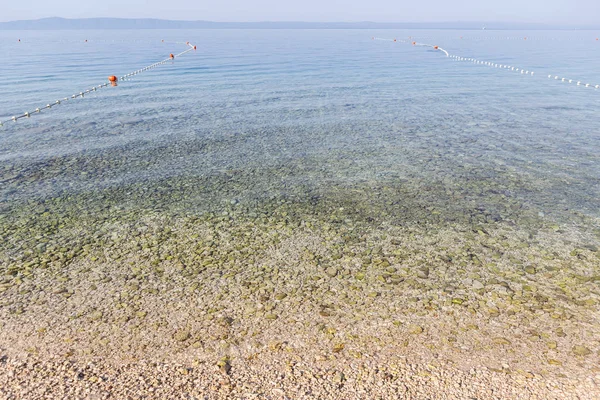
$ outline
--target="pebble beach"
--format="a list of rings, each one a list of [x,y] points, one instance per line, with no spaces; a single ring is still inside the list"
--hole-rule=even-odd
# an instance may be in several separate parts
[[[4,210],[2,221],[2,301],[0,305],[3,397],[53,396],[58,388],[67,396],[180,398],[184,392],[193,398],[301,398],[396,397],[420,398],[587,398],[598,391],[600,338],[598,327],[598,270],[600,256],[594,236],[583,237],[576,227],[551,223],[530,210],[499,203],[495,214],[480,212],[456,214],[455,209],[466,204],[458,197],[449,209],[431,207],[430,195],[408,184],[315,188],[301,188],[304,197],[289,191],[261,202],[231,198],[214,202],[212,210],[190,212],[186,205],[217,194],[247,190],[253,170],[224,171],[205,181],[177,178],[162,180],[153,187],[146,183],[22,204]]]

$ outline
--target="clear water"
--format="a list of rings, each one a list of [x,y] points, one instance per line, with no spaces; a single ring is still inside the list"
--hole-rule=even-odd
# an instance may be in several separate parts
[[[386,182],[405,182],[420,191],[422,202],[452,212],[513,199],[539,213],[568,221],[574,211],[595,219],[600,216],[600,90],[570,85],[546,78],[550,74],[600,85],[600,32],[540,31],[531,32],[491,31],[231,30],[151,31],[94,31],[0,32],[0,77],[0,113],[2,119],[40,106],[104,82],[109,74],[122,75],[184,50],[185,46],[160,41],[191,41],[199,50],[125,82],[0,129],[0,197],[5,204],[34,198],[156,181],[172,177],[206,177],[226,171],[243,171],[252,168],[282,172],[276,177],[269,175],[223,197],[258,198],[288,191],[321,190],[335,184],[347,187]],[[535,77],[452,60],[435,51],[400,43],[373,41],[371,37],[408,38],[439,45],[453,54],[535,70]],[[463,206],[439,194],[444,192],[462,192]],[[486,181],[473,193],[468,183],[475,179]]]
[[[436,363],[446,358],[465,367],[482,364],[499,371],[552,373],[585,379],[597,373],[600,336],[600,262],[600,91],[548,79],[548,73],[600,85],[599,32],[546,32],[202,30],[193,31],[120,31],[0,32],[0,116],[22,113],[163,59],[187,47],[160,41],[191,41],[199,51],[101,91],[0,129],[0,347],[40,349],[40,354],[65,354],[76,342],[89,357],[113,355],[117,360],[170,359],[183,366],[195,356],[212,366],[231,350],[234,364],[278,339],[310,363],[334,352],[341,371],[361,356],[370,370],[381,354]],[[372,40],[372,36],[406,38],[416,35],[416,40],[441,46],[453,54],[534,70],[534,76],[449,59],[439,52],[407,44]],[[184,327],[191,329],[189,347],[176,338]],[[216,321],[229,316],[234,324]],[[346,343],[340,354],[335,343]]]

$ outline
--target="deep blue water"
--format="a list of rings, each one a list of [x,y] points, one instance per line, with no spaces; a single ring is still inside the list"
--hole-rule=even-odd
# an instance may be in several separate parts
[[[523,180],[523,193],[506,193],[521,197],[545,214],[573,208],[593,217],[600,217],[600,91],[548,79],[549,74],[600,85],[600,32],[587,31],[492,31],[235,30],[151,31],[98,31],[0,32],[0,119],[25,112],[107,81],[107,75],[122,75],[185,50],[185,46],[160,41],[191,41],[198,50],[125,82],[0,129],[0,174],[13,184],[0,186],[0,198],[4,201],[51,194],[62,189],[81,190],[167,176],[207,173],[211,171],[290,162],[323,163],[317,170],[327,170],[327,174],[308,173],[294,178],[321,184],[329,180],[352,183],[386,179],[390,176],[417,181],[454,181],[458,186],[469,171],[490,177],[499,171]],[[112,167],[109,161],[105,170],[82,178],[67,174],[18,182],[18,171],[51,159],[101,152],[109,160],[111,150],[124,154],[131,165]],[[534,76],[452,60],[430,49],[386,41],[371,40],[375,37],[402,38],[439,45],[455,55],[515,66],[536,72]],[[225,144],[201,156],[181,150],[144,164],[143,157],[161,147],[197,139]],[[353,168],[331,161],[335,157],[352,159]]]

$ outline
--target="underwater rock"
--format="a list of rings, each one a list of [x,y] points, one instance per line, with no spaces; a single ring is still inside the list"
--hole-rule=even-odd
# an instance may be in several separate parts
[[[572,348],[572,350],[573,354],[584,357],[589,355],[592,354],[591,350],[584,346],[578,345],[577,345]]]

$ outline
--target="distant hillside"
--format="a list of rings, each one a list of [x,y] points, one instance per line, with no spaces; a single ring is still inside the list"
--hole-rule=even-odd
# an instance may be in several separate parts
[[[155,19],[90,18],[86,19],[69,19],[53,17],[34,20],[28,20],[5,22],[0,22],[0,30],[73,30],[96,29],[100,30],[113,29],[470,29],[478,30],[485,26],[488,30],[499,29],[595,29],[592,27],[556,26],[538,24],[514,23],[447,22],[435,23],[385,23],[363,22],[224,22],[198,21],[182,21]]]

